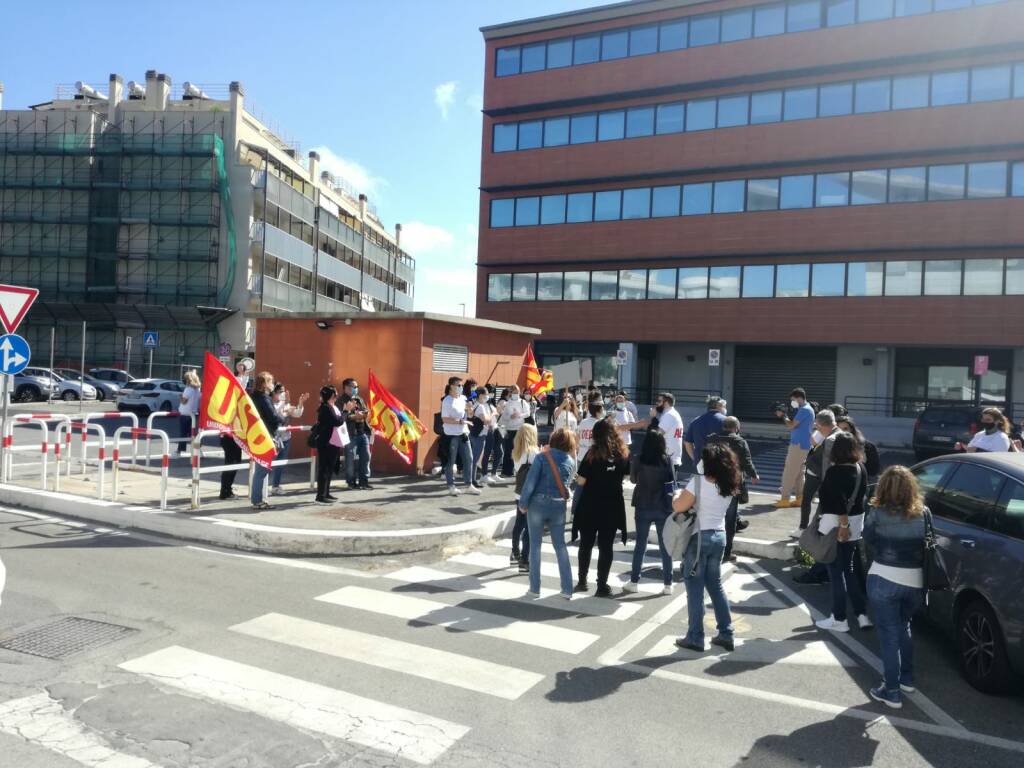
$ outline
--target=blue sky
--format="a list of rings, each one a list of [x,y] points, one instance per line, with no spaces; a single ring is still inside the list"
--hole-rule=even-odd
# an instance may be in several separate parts
[[[325,167],[344,176],[368,193],[385,224],[404,223],[403,243],[418,261],[416,309],[458,314],[464,301],[470,314],[474,305],[484,46],[479,26],[602,4],[602,0],[404,0],[284,2],[267,0],[145,3],[116,0],[100,3],[42,1],[6,3],[0,26],[0,79],[4,84],[4,108],[20,108],[52,98],[56,83],[106,82],[111,72],[140,81],[148,68],[168,73],[175,82],[224,83],[242,80],[248,100],[265,112],[306,150],[319,149]]]

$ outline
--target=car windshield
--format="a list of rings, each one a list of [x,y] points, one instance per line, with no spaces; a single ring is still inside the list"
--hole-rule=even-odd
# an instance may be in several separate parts
[[[923,412],[921,419],[921,423],[931,425],[940,424],[944,424],[952,426],[967,426],[970,422],[970,413],[962,410],[948,409],[928,409]]]

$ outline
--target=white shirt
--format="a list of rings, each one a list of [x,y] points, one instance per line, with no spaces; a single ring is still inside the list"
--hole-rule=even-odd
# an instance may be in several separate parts
[[[183,392],[183,396],[187,399],[184,403],[180,403],[178,410],[179,414],[186,416],[191,416],[198,415],[200,393],[199,388],[192,386],[186,386]]]
[[[639,416],[637,408],[635,404],[631,401],[627,400],[626,403],[626,410],[633,418],[633,422],[639,422]]]
[[[444,398],[441,411],[442,415],[442,419],[458,419],[462,422],[458,424],[444,423],[443,427],[445,435],[450,436],[456,436],[468,434],[468,427],[465,423],[466,415],[466,398],[462,395],[455,397],[449,395]]]
[[[665,435],[667,452],[674,466],[682,464],[683,446],[683,421],[677,410],[673,407],[657,415],[658,421],[658,429]]]
[[[725,517],[733,497],[722,497],[716,484],[706,479],[703,475],[691,477],[685,489],[696,497],[696,481],[699,476],[701,484],[701,492],[699,504],[696,505],[699,519],[700,530],[725,531]]]
[[[564,410],[560,410],[556,415],[554,422],[554,429],[566,429],[575,432],[578,426],[578,422],[576,416],[570,411]]]
[[[526,464],[531,464],[534,458],[539,455],[540,449],[537,447],[531,447],[526,450],[524,454],[517,459],[514,459],[513,468],[514,473],[518,473],[519,468]]]
[[[522,397],[520,401],[524,408],[524,418],[528,417],[532,414],[535,415],[539,406],[537,401],[532,398],[528,400]]]
[[[587,416],[579,425],[578,455],[577,456],[578,462],[582,461],[587,452],[593,443],[593,426],[597,423],[598,419],[592,416]]]
[[[972,447],[989,452],[1006,452],[1010,450],[1011,441],[1008,435],[1000,430],[996,430],[993,434],[988,434],[984,431],[980,431],[975,434],[971,440],[968,447]]]
[[[491,433],[494,426],[493,418],[489,424],[488,419],[492,417],[494,413],[493,407],[489,404],[485,402],[481,402],[474,408],[474,415],[485,423],[480,433],[481,436],[485,436]]]
[[[630,424],[635,423],[636,420],[628,410],[614,410],[613,413],[616,425]],[[620,431],[619,433],[627,446],[631,445],[632,439],[630,431]]]
[[[870,565],[868,575],[875,575],[892,582],[911,588],[924,588],[923,568],[912,568],[891,566],[875,562]]]
[[[522,399],[514,400],[509,399],[507,402],[501,414],[499,423],[508,430],[513,431],[517,431],[523,426],[525,418],[529,415],[529,407]]]
[[[301,406],[295,406],[283,400],[275,404],[275,410],[281,419],[281,428],[285,427],[289,418],[301,418],[305,409]],[[292,434],[290,430],[279,429],[279,434],[282,441],[285,442],[291,440]]]

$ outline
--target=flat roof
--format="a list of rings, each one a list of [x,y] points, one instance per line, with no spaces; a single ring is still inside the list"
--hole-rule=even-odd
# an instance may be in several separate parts
[[[425,320],[487,328],[533,335],[537,336],[541,335],[541,329],[485,319],[426,312],[404,312],[400,311],[380,312],[337,312],[333,313],[270,311],[246,313],[245,317],[255,319],[316,320],[333,321],[356,320]]]
[[[708,0],[626,0],[626,1],[588,8],[481,27],[480,31],[486,40],[544,31],[593,22],[604,21],[658,11],[691,6],[710,1]]]

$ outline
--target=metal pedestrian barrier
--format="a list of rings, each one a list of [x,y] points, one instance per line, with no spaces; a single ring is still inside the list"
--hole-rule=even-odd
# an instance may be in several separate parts
[[[155,419],[160,418],[177,418],[181,416],[180,411],[154,411],[147,416],[146,425],[146,429],[153,430]],[[186,446],[192,442],[196,434],[197,428],[197,420],[196,415],[190,415],[191,427],[189,435],[169,438],[170,442],[177,444],[184,442]],[[145,466],[149,466],[150,458],[151,444],[147,440],[146,453],[144,461]]]
[[[99,441],[98,456],[95,462],[98,467],[97,488],[97,498],[102,500],[104,495],[106,462],[107,458],[107,437],[101,425],[77,421],[58,423],[56,431],[54,445],[55,454],[54,491],[60,491],[61,466],[61,432],[66,429],[68,449],[65,453],[65,466],[66,474],[69,478],[71,474],[72,458],[70,448],[70,435],[77,430],[83,434],[83,450],[79,460],[84,476],[91,460],[87,456],[85,449],[86,442],[85,437],[90,430],[94,430]]]
[[[112,474],[112,500],[116,501],[119,489],[120,447],[122,443],[121,436],[127,432],[133,445],[133,451],[137,456],[137,442],[139,438],[149,439],[154,438],[160,439],[163,447],[161,463],[160,509],[166,509],[167,503],[167,494],[168,474],[170,459],[170,439],[165,431],[134,427],[120,427],[115,431],[113,439]]]
[[[128,419],[133,428],[139,428],[138,416],[132,412],[107,412],[92,412],[82,416],[72,417],[72,421],[90,424],[95,421]],[[81,449],[81,457],[82,475],[86,473],[87,438],[88,430],[82,430]],[[66,437],[67,460],[70,474],[70,454],[71,430]],[[136,450],[132,458],[132,464],[137,463],[137,443]],[[106,441],[106,430],[103,430],[103,436]]]
[[[39,450],[41,458],[39,462],[24,462],[17,464],[19,468],[39,466],[41,471],[40,486],[42,490],[47,490],[47,484],[50,422],[66,423],[71,420],[67,414],[38,413],[10,415],[3,426],[2,439],[4,443],[4,461],[0,471],[0,481],[12,482],[15,464],[13,456],[17,453],[33,453]],[[42,443],[38,446],[28,445],[14,446],[13,441],[13,431],[15,426],[28,426],[31,425],[38,426],[42,433]]]

